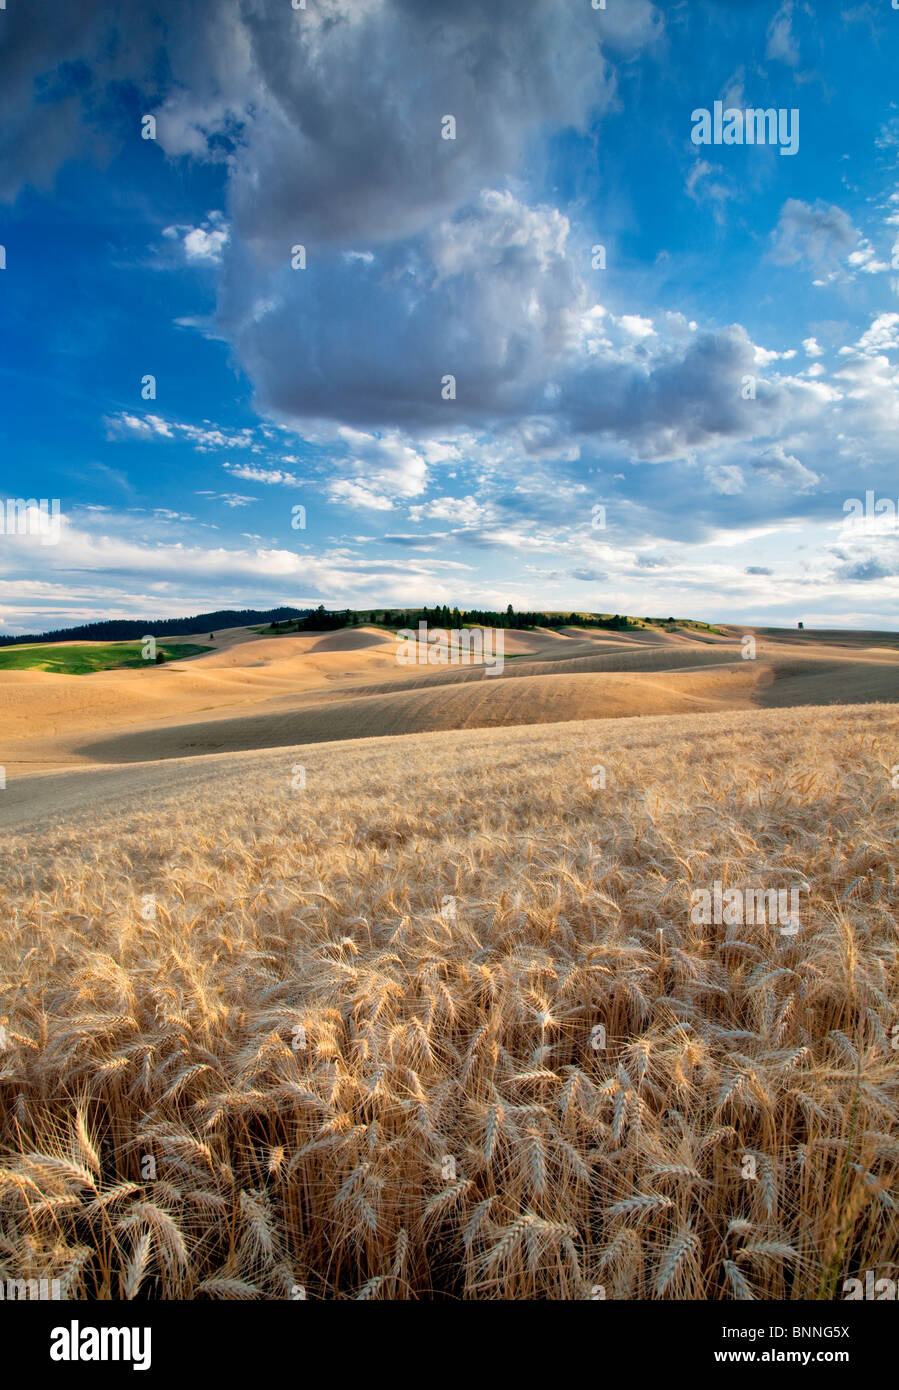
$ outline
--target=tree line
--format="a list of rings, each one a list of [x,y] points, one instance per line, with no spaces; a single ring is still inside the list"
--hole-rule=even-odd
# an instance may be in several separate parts
[[[456,606],[440,605],[415,608],[392,608],[361,610],[326,610],[323,605],[302,617],[273,622],[271,626],[273,632],[327,631],[365,623],[390,628],[415,628],[422,620],[430,628],[449,630],[469,626],[526,629],[540,627],[556,628],[570,626],[625,630],[638,626],[635,621],[623,615],[604,615],[589,613],[550,613],[543,611],[516,611],[511,603],[505,610],[464,610]]]
[[[150,633],[157,638],[209,632],[225,628],[266,624],[272,633],[331,631],[347,626],[366,624],[391,628],[415,627],[422,620],[430,627],[448,630],[465,626],[529,629],[539,627],[595,627],[623,631],[638,625],[627,616],[574,612],[516,611],[510,603],[505,610],[462,609],[457,606],[437,605],[430,607],[326,610],[322,603],[316,609],[302,609],[284,605],[270,609],[217,610],[182,618],[152,619],[108,619],[31,635],[0,635],[0,647],[22,643],[73,641],[119,641],[139,639]]]
[[[183,618],[153,619],[113,619],[99,621],[33,635],[8,636],[0,634],[0,646],[24,643],[71,641],[119,641],[142,638],[149,633],[157,638],[200,633],[207,631],[211,633],[217,628],[246,626],[306,615],[310,610],[281,606],[273,609],[218,610]]]

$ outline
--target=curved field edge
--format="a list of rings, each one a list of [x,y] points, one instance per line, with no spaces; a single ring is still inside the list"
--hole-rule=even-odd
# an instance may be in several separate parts
[[[897,1262],[897,881],[899,705],[871,705],[457,732],[248,754],[178,764],[179,779],[154,788],[152,768],[133,768],[135,797],[1,843],[7,926],[0,939],[0,1275],[61,1278],[65,1297],[260,1298],[841,1298],[842,1280]],[[768,925],[692,925],[689,904],[695,887],[780,886],[808,881],[795,936]]]
[[[145,643],[141,641],[115,643],[70,643],[23,645],[0,647],[0,671],[14,670],[19,671],[30,670],[75,675],[88,674],[110,670],[133,668],[149,670],[151,665],[149,658],[144,658]],[[182,661],[214,650],[210,646],[179,642],[161,642],[156,649],[164,661]]]

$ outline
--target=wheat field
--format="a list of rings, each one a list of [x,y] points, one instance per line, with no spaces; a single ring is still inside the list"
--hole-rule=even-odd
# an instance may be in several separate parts
[[[131,799],[102,801],[58,825],[52,817],[0,840],[6,928],[0,937],[0,1277],[59,1277],[64,1297],[112,1299],[833,1299],[859,1270],[899,1270],[897,916],[899,706],[878,704],[455,731],[179,762],[179,784],[154,787],[152,769]],[[694,926],[689,903],[697,885],[776,886],[809,882],[795,936],[767,924]]]

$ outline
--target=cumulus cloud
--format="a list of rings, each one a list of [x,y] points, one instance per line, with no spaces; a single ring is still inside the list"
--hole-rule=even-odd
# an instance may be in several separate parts
[[[754,400],[745,400],[740,387],[747,375],[758,376],[758,352],[740,325],[703,333],[672,312],[653,319],[637,313],[614,314],[597,302],[588,260],[572,242],[568,221],[555,207],[527,205],[507,190],[486,190],[473,203],[414,243],[403,242],[380,255],[378,273],[367,270],[349,284],[337,264],[326,260],[312,274],[282,266],[262,278],[230,255],[220,298],[220,318],[255,384],[261,407],[300,430],[315,420],[343,421],[364,430],[392,425],[425,433],[470,427],[521,430],[525,449],[571,458],[578,435],[617,437],[649,458],[667,458],[720,438],[749,436],[810,405],[797,384],[759,379]]]
[[[212,214],[210,221],[206,226],[187,227],[183,226],[171,226],[164,229],[163,236],[180,244],[187,262],[195,264],[200,263],[217,264],[221,260],[223,251],[230,237],[229,229],[222,225],[221,214]]]
[[[819,475],[809,469],[793,454],[787,453],[782,444],[776,444],[766,449],[751,461],[751,467],[767,480],[780,487],[789,487],[802,492],[812,489],[821,481]]]
[[[899,426],[899,372],[891,363],[886,355],[863,351],[850,353],[844,365],[833,375],[841,390],[840,415],[848,431],[858,431],[859,442],[864,441],[863,447],[870,452],[880,438],[889,446],[891,436]]]
[[[215,163],[225,191],[222,213],[193,212],[164,233],[179,261],[216,276],[216,311],[204,327],[227,340],[255,388],[259,409],[304,438],[291,457],[280,456],[276,434],[122,410],[107,421],[109,438],[225,454],[227,475],[269,488],[315,483],[333,507],[361,512],[378,532],[389,513],[396,547],[467,544],[511,553],[559,549],[559,527],[578,531],[578,548],[553,575],[598,583],[623,563],[582,543],[599,480],[643,500],[609,511],[618,530],[648,538],[652,520],[676,518],[678,539],[725,518],[791,514],[798,495],[820,492],[834,462],[843,463],[864,436],[864,466],[888,457],[899,420],[899,384],[890,356],[899,343],[898,316],[880,315],[842,351],[840,372],[824,381],[818,362],[791,376],[795,348],[759,348],[740,324],[706,326],[646,303],[638,276],[600,277],[591,267],[590,242],[603,232],[575,224],[525,181],[543,170],[544,138],[571,127],[603,144],[602,116],[618,104],[616,65],[654,44],[662,29],[659,11],[646,0],[596,10],[564,0],[457,0],[321,0],[298,12],[284,0],[150,0],[146,6],[109,7],[96,0],[35,0],[4,15],[6,73],[0,107],[11,155],[0,175],[0,196],[11,196],[26,182],[46,182],[67,155],[112,154],[117,140],[132,141],[134,159]],[[844,210],[831,204],[790,199],[783,205],[770,253],[781,265],[808,267],[822,280],[871,277],[886,267]],[[799,11],[787,0],[767,27],[767,57],[795,67],[800,56],[792,27]],[[732,195],[711,163],[697,159],[688,173],[688,193],[720,210]],[[140,142],[135,110],[156,116],[158,143]],[[741,106],[745,72],[728,81],[727,101]],[[305,572],[272,551],[274,571],[293,578]],[[809,360],[823,354],[815,338],[795,334]],[[254,500],[238,492],[213,494],[231,508]],[[406,520],[435,527],[423,537],[400,532]],[[307,269],[291,268],[291,247],[305,246]],[[630,556],[633,573],[652,569],[652,556]],[[440,138],[445,115],[455,118],[456,140]],[[829,344],[849,336],[815,326]],[[256,554],[234,572],[256,574]],[[83,552],[105,564],[97,541]]]
[[[832,277],[838,273],[840,264],[859,244],[859,234],[847,213],[837,206],[820,200],[812,204],[791,197],[784,203],[777,226],[772,237],[772,258],[777,264],[788,265],[805,264],[820,274]]]
[[[414,445],[398,431],[368,432],[340,425],[333,438],[342,451],[339,456],[332,456],[328,465],[327,492],[329,500],[355,508],[385,511],[425,492],[429,473],[428,449]],[[438,456],[443,452],[439,445],[434,445]]]
[[[890,578],[899,574],[899,567],[895,560],[890,564],[880,557],[873,556],[866,559],[849,562],[838,567],[836,571],[836,577],[841,580],[846,580],[854,582],[868,582]]]
[[[436,498],[424,505],[411,507],[409,511],[410,519],[417,522],[423,519],[439,519],[448,521],[459,526],[472,526],[484,521],[487,509],[470,494],[463,498],[443,497]]]
[[[899,313],[887,312],[877,316],[854,346],[841,348],[841,355],[850,354],[873,358],[883,352],[899,348]]]
[[[715,492],[724,495],[735,495],[745,490],[746,482],[743,472],[737,465],[709,464],[704,471],[705,480]]]
[[[0,112],[15,154],[0,190],[12,195],[23,182],[49,177],[62,158],[110,136],[109,107],[115,82],[135,84],[157,122],[157,140],[168,155],[228,162],[231,207],[241,235],[268,255],[297,241],[367,243],[414,234],[471,198],[500,172],[515,168],[524,151],[550,127],[579,127],[616,100],[613,60],[654,42],[661,30],[661,16],[649,0],[633,0],[604,12],[555,0],[539,0],[523,8],[516,0],[458,0],[449,11],[439,0],[320,0],[299,12],[282,0],[222,0],[212,9],[194,0],[160,0],[122,12],[97,0],[68,0],[63,15],[54,0],[35,0],[27,7],[12,7],[4,19],[8,66]],[[85,82],[59,77],[64,65],[87,64]],[[456,119],[457,140],[442,140],[441,121],[449,113]],[[44,107],[31,105],[33,85],[44,78]],[[167,62],[159,64],[160,39],[164,33]]]
[[[339,479],[332,481],[329,490],[329,500],[338,503],[343,503],[350,507],[379,511],[392,510],[394,503],[388,496],[374,490],[359,480]]]
[[[874,247],[867,238],[861,237],[857,247],[847,258],[848,264],[852,271],[870,274],[884,273],[890,270],[889,263],[879,259]]]
[[[521,404],[543,393],[547,375],[572,349],[580,312],[587,307],[587,288],[567,250],[568,222],[555,208],[526,206],[508,192],[489,190],[451,219],[444,220],[420,243],[400,243],[382,254],[378,274],[367,270],[349,283],[338,262],[326,259],[315,271],[292,271],[288,264],[264,274],[237,253],[227,261],[220,298],[220,320],[255,383],[263,406],[291,422],[324,417],[367,425],[409,423],[450,429],[494,411],[521,413]],[[455,398],[444,389],[447,376],[455,377]]]
[[[684,338],[676,331],[658,333],[640,358],[628,360],[614,344],[596,355],[594,362],[582,364],[564,381],[559,408],[568,415],[575,430],[587,433],[607,433],[628,440],[647,458],[677,458],[689,450],[730,438],[750,437],[764,430],[773,431],[790,410],[806,410],[796,383],[757,379],[756,350],[741,325],[734,325],[722,330],[697,331]],[[747,376],[756,382],[756,399],[745,399],[741,388]]]
[[[528,456],[573,460],[586,440],[619,440],[631,454],[661,461],[717,442],[775,433],[781,421],[819,406],[794,380],[760,379],[752,402],[743,399],[741,382],[765,366],[740,325],[702,332],[673,313],[649,317],[636,306],[613,312],[596,302],[597,284],[586,247],[575,244],[568,220],[558,209],[511,192],[507,181],[542,134],[568,125],[583,129],[616,101],[615,62],[653,44],[661,31],[660,13],[646,0],[598,11],[561,0],[498,0],[486,10],[475,0],[462,0],[449,11],[434,0],[328,0],[297,12],[281,0],[222,0],[213,13],[184,0],[161,0],[133,15],[111,45],[109,15],[89,0],[73,0],[51,43],[51,62],[85,53],[93,66],[82,119],[94,121],[114,82],[133,81],[157,121],[158,143],[169,156],[220,161],[227,177],[227,223],[211,214],[200,227],[173,228],[186,257],[220,265],[217,324],[254,384],[260,409],[296,429],[347,427],[372,436],[398,430],[419,438],[399,464],[377,449],[373,468],[338,470],[333,497],[370,507],[421,495],[430,463],[422,440],[471,428],[516,432]],[[846,214],[790,200],[781,219],[778,253],[789,262],[843,237],[847,254],[858,247]],[[123,413],[110,422],[111,435],[190,439],[198,450],[238,447],[227,432]],[[34,77],[44,58],[24,40],[37,26],[11,16],[16,71]],[[292,269],[290,247],[306,246],[307,270]],[[441,139],[441,121],[449,113],[456,119],[456,140]],[[164,23],[168,68],[155,62]],[[257,439],[239,446],[262,452]]]

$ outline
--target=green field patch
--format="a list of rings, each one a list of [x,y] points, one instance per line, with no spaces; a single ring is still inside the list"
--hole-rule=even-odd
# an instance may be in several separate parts
[[[103,670],[146,667],[153,668],[157,665],[198,655],[214,649],[208,646],[185,643],[157,643],[157,650],[164,658],[162,663],[144,659],[141,654],[145,644],[140,641],[131,642],[17,645],[0,648],[0,670],[23,670],[32,669],[65,674],[86,674]]]

